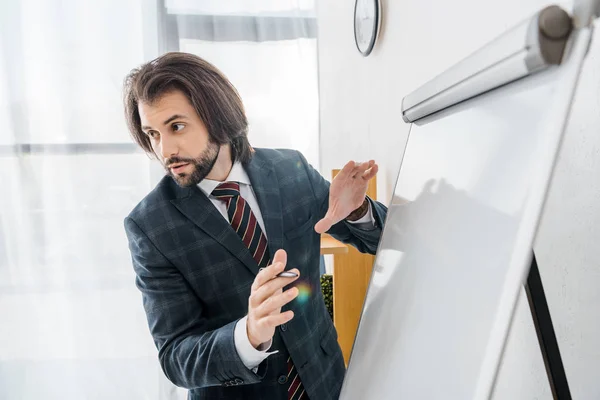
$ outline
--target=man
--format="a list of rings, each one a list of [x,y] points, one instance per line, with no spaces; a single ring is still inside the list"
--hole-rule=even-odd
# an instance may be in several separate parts
[[[375,253],[388,209],[365,196],[368,181],[376,175],[378,167],[373,161],[362,164],[348,162],[330,186],[306,161],[299,152],[288,150],[252,149],[247,138],[247,122],[242,103],[234,87],[214,66],[191,54],[169,53],[132,71],[125,81],[125,104],[128,126],[135,141],[164,165],[167,173],[154,190],[142,200],[125,220],[137,285],[141,292],[150,330],[159,352],[159,360],[166,376],[176,385],[189,389],[190,399],[335,399],[339,396],[345,368],[336,333],[320,292],[320,233],[327,232],[364,252]],[[297,285],[310,294],[297,298],[299,291]],[[291,277],[277,276],[288,267]]]

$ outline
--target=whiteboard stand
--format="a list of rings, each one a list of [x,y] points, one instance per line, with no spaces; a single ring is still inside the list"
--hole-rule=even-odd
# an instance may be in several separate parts
[[[554,399],[559,400],[570,400],[572,399],[554,328],[551,317],[536,259],[535,254],[532,254],[532,259],[527,281],[524,285],[538,340],[550,386]]]
[[[535,255],[532,252],[532,260],[525,288],[532,316],[553,397],[558,400],[568,400],[572,399],[567,379],[551,317]],[[576,1],[573,14],[577,17],[574,24],[577,27],[593,25],[593,20],[600,15],[600,1]]]
[[[535,255],[532,252],[532,260],[525,288],[533,320],[553,397],[558,400],[568,400],[572,399],[567,379],[551,317]],[[593,26],[593,20],[600,15],[600,1],[577,0],[575,4],[573,13],[575,17],[574,24],[576,28],[588,26]]]

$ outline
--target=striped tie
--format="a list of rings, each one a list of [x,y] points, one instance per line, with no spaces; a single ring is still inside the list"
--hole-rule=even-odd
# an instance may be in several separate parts
[[[262,268],[266,267],[269,261],[269,254],[266,238],[257,222],[256,218],[247,203],[240,194],[240,188],[238,183],[234,182],[225,182],[220,184],[213,190],[212,196],[226,203],[229,221],[233,229],[234,229],[248,248],[257,264]],[[288,388],[288,400],[308,400],[298,374],[290,358],[288,358],[287,365],[288,373],[287,380],[290,384]]]
[[[288,381],[290,384],[288,388],[288,400],[308,400],[308,396],[307,396],[302,384],[299,376],[292,362],[291,357],[288,357],[287,363],[288,373]]]
[[[240,194],[240,188],[238,183],[234,182],[225,182],[220,184],[212,193],[214,197],[226,203],[229,221],[232,227],[240,237],[247,247],[260,268],[266,267],[269,261],[269,253],[266,238],[257,222],[256,218],[250,207]]]

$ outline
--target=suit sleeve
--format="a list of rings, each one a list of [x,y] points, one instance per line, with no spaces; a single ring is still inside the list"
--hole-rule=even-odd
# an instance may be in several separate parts
[[[256,374],[245,367],[236,350],[234,340],[235,321],[214,330],[207,330],[202,304],[179,271],[158,249],[132,218],[128,217],[125,221],[125,228],[128,238],[133,265],[136,275],[136,285],[142,293],[143,304],[147,317],[149,328],[159,353],[159,360],[166,377],[177,386],[189,389],[213,386],[225,386],[258,383],[264,375],[264,365]]]
[[[370,229],[363,229],[361,225],[352,224],[345,220],[333,225],[327,233],[331,234],[335,238],[343,242],[354,246],[360,251],[364,253],[375,254],[378,247],[387,213],[387,207],[382,204],[367,197],[372,211],[374,222],[374,226]],[[329,189],[330,183],[323,178],[306,160],[302,154],[298,153],[301,161],[305,168],[315,196],[317,207],[317,218],[315,222],[321,219],[326,215],[329,205]]]

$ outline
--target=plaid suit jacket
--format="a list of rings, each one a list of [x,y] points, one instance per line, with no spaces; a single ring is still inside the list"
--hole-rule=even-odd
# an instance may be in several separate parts
[[[149,328],[157,348],[160,363],[165,374],[175,385],[189,389],[189,399],[286,399],[287,383],[283,383],[288,353],[292,358],[310,399],[325,400],[338,398],[345,371],[342,354],[337,342],[337,334],[325,306],[320,287],[319,265],[320,259],[320,238],[313,227],[325,214],[328,207],[329,183],[311,167],[299,152],[288,150],[256,149],[251,162],[245,166],[263,216],[271,258],[278,249],[284,248],[288,255],[288,268],[297,267],[301,272],[300,282],[311,288],[311,295],[304,301],[296,300],[284,308],[294,310],[293,320],[277,329],[271,350],[279,350],[261,363],[256,373],[247,369],[238,356],[234,343],[234,326],[246,314],[251,285],[258,271],[257,265],[245,245],[210,201],[197,186],[182,189],[167,175],[135,208],[124,221],[138,287],[141,292]],[[341,241],[352,244],[361,251],[374,254],[378,245],[387,211],[386,207],[370,199],[376,223],[375,230],[362,230],[344,221],[332,227],[328,232]]]

